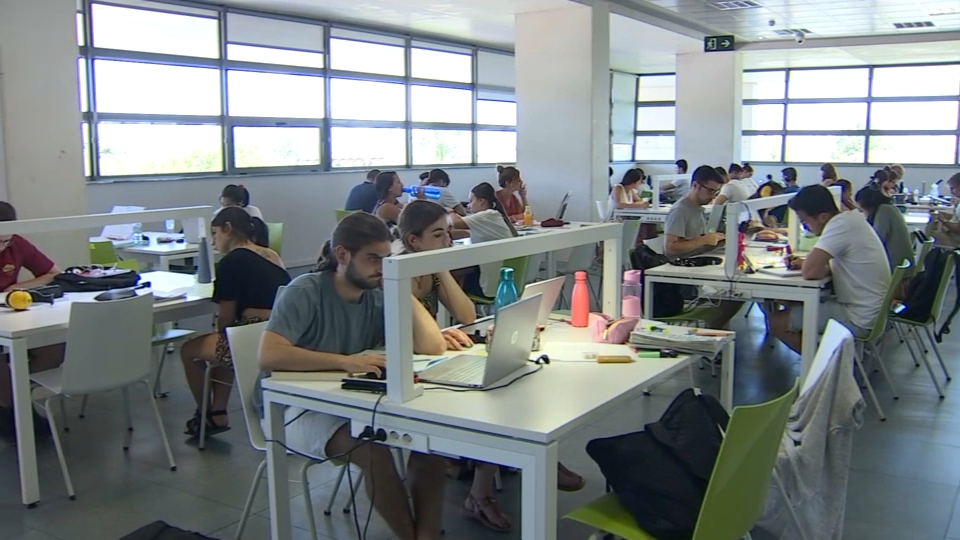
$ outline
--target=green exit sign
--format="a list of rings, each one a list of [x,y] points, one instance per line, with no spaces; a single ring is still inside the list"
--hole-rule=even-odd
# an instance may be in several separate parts
[[[709,36],[704,38],[704,52],[729,51],[734,50],[735,41],[733,35],[727,35],[723,36]]]

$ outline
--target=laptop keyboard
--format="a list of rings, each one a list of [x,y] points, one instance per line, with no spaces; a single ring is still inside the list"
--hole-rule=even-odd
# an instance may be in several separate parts
[[[481,357],[474,357],[463,363],[459,366],[450,366],[449,370],[434,374],[430,374],[430,379],[461,383],[465,384],[478,383],[481,381],[485,366],[485,358]]]

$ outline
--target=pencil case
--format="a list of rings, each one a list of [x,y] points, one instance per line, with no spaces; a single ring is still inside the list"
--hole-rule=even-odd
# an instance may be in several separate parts
[[[617,344],[625,344],[629,339],[630,335],[640,319],[632,317],[613,320],[609,317],[605,315],[597,313],[589,313],[588,326],[591,330],[591,336],[593,341],[598,343]]]

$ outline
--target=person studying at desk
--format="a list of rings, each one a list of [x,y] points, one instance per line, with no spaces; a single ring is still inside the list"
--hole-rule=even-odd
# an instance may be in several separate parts
[[[469,237],[474,244],[516,237],[518,234],[496,197],[494,188],[491,184],[484,182],[471,189],[469,205],[470,213],[463,217],[450,213],[452,228],[453,237]],[[461,274],[461,281],[464,289],[468,294],[493,298],[496,293],[501,263],[495,262],[469,268]]]
[[[631,208],[642,209],[650,207],[650,203],[642,199],[638,192],[638,188],[642,188],[646,177],[641,169],[634,168],[626,171],[620,183],[612,187],[610,195],[610,209],[626,209]]]
[[[520,171],[516,168],[511,166],[505,167],[497,165],[498,178],[498,182],[501,188],[496,194],[497,197],[510,219],[516,222],[523,219],[525,209],[529,204],[527,197],[526,187],[521,178]]]
[[[794,256],[789,260],[791,268],[801,270],[803,279],[818,280],[831,276],[836,298],[824,302],[819,311],[818,328],[803,328],[803,305],[788,303],[782,311],[766,307],[770,332],[797,353],[801,351],[802,335],[804,331],[816,332],[825,329],[828,319],[834,319],[843,324],[857,337],[866,337],[881,309],[886,309],[883,302],[891,281],[891,273],[883,243],[860,212],[841,212],[835,203],[832,193],[823,185],[813,185],[802,188],[788,204],[803,224],[819,238],[811,252],[804,258]]]
[[[664,254],[671,259],[698,254],[716,247],[724,238],[722,233],[706,231],[707,221],[702,207],[714,199],[720,191],[723,184],[723,178],[711,166],[703,165],[694,170],[690,188],[687,194],[673,205],[666,218],[664,227],[665,235]]]
[[[384,353],[360,354],[384,345],[384,316],[382,284],[383,259],[391,255],[391,235],[383,221],[367,213],[355,213],[341,220],[323,249],[316,272],[299,276],[281,291],[260,344],[259,361],[261,370],[372,372],[381,375],[385,366]],[[408,462],[409,495],[397,471],[389,447],[378,444],[365,444],[351,436],[348,419],[289,406],[285,414],[287,444],[298,451],[344,463],[349,455],[349,462],[363,469],[366,490],[376,510],[399,540],[439,540],[444,501],[445,461],[442,457],[412,452]],[[446,349],[444,337],[420,302],[412,302],[413,350],[421,354],[442,354]]]
[[[28,240],[18,235],[0,235],[0,288],[4,293],[18,289],[26,289],[50,284],[60,272],[56,264]],[[11,438],[15,433],[12,403],[12,390],[9,370],[6,364],[8,360],[7,354],[2,355],[4,365],[0,366],[0,435]],[[64,344],[57,344],[28,350],[29,360],[29,371],[33,373],[56,368],[63,363]],[[16,221],[17,217],[15,208],[7,201],[0,201],[0,222]],[[37,433],[49,433],[48,423],[34,411],[34,426]],[[23,281],[18,281],[20,273],[25,268],[33,277]]]
[[[373,213],[378,201],[378,197],[374,185],[374,181],[381,172],[377,168],[367,172],[365,181],[353,187],[348,195],[347,199],[344,206],[344,210],[349,211],[363,211],[369,213]]]

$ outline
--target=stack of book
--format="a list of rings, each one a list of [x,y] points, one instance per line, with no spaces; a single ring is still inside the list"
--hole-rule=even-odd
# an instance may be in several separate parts
[[[720,353],[725,345],[735,337],[733,332],[714,330],[706,330],[682,327],[651,325],[644,325],[636,328],[630,335],[629,344],[640,349],[670,349],[681,353],[713,357]]]

